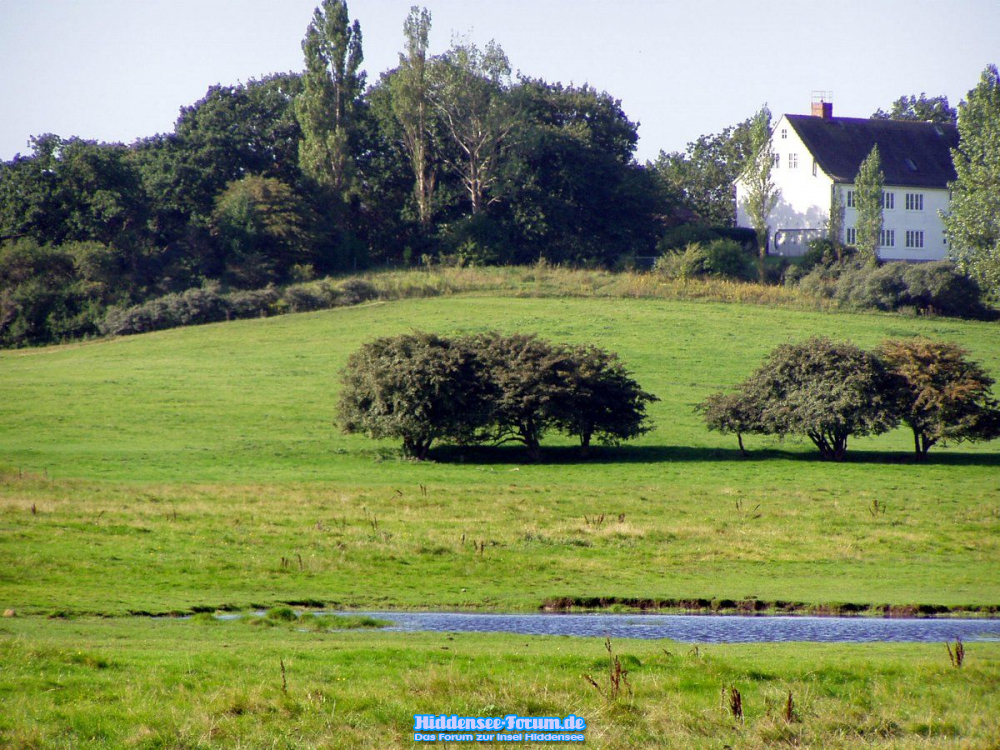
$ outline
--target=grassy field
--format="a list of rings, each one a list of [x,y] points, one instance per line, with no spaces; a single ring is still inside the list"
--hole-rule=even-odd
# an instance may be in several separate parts
[[[907,432],[852,442],[846,464],[822,463],[807,444],[750,438],[751,458],[740,459],[733,439],[707,432],[691,408],[708,394],[744,378],[776,344],[822,334],[871,347],[884,338],[920,334],[959,342],[1000,377],[1000,341],[995,324],[656,299],[457,296],[399,301],[50,348],[0,352],[0,606],[20,615],[0,622],[0,746],[71,746],[88,739],[113,745],[273,744],[292,731],[300,744],[345,746],[406,743],[414,711],[586,711],[600,729],[587,735],[598,746],[675,744],[758,745],[781,740],[828,744],[998,741],[998,649],[975,643],[969,670],[951,670],[942,646],[768,646],[711,648],[708,661],[686,656],[688,647],[622,644],[636,659],[634,704],[609,705],[579,677],[599,662],[604,644],[583,640],[461,636],[462,650],[441,636],[380,633],[300,634],[294,629],[126,618],[121,615],[302,603],[328,606],[534,610],[549,598],[778,599],[814,604],[988,606],[1000,604],[1000,455],[997,444],[934,449],[927,464],[912,464]],[[519,448],[434,450],[431,462],[400,461],[396,445],[340,434],[333,423],[338,371],[352,350],[369,338],[418,328],[446,333],[492,329],[533,331],[557,341],[596,343],[620,353],[644,388],[663,399],[651,408],[657,429],[629,445],[580,460],[569,440],[548,438],[543,463],[531,465]],[[748,724],[737,728],[719,707],[720,686],[745,675]],[[802,697],[802,721],[786,724],[764,709],[791,690]],[[279,658],[290,666],[288,694],[281,690]],[[114,619],[43,619],[86,614]]]
[[[247,623],[140,619],[52,621],[14,619],[0,622],[0,745],[18,747],[412,747],[413,713],[497,716],[564,716],[571,712],[587,720],[587,747],[760,747],[778,744],[835,747],[995,746],[1000,734],[1000,643],[969,643],[965,666],[953,669],[942,644],[845,646],[809,644],[703,646],[657,641],[613,641],[630,687],[611,700],[584,680],[587,674],[606,692],[610,660],[601,639],[430,633],[310,632],[292,626],[250,627]],[[721,691],[732,686],[741,692],[745,723],[733,719]],[[791,721],[784,716],[789,692],[794,696]]]

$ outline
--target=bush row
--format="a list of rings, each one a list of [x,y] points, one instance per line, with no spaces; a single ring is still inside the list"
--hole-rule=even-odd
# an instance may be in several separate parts
[[[370,282],[360,279],[349,279],[336,284],[328,280],[294,285],[280,289],[270,286],[262,289],[222,292],[219,287],[190,289],[182,293],[166,295],[132,307],[111,307],[98,327],[103,335],[128,335],[191,325],[246,318],[266,317],[289,312],[300,312],[352,305],[378,298],[378,291]]]
[[[786,274],[786,283],[796,283],[801,290],[814,297],[831,299],[844,308],[896,311],[909,309],[917,312],[969,318],[987,317],[990,311],[982,304],[980,288],[974,280],[963,274],[949,260],[921,263],[890,262],[874,266],[851,260],[843,263],[818,264],[801,277],[794,272]]]

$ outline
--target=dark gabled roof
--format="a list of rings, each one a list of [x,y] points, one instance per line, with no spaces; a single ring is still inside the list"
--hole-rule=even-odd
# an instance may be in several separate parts
[[[950,150],[958,145],[958,132],[955,126],[920,122],[833,117],[828,119],[804,115],[786,115],[787,119],[823,170],[838,183],[854,183],[862,162],[877,143],[886,185],[943,188],[956,179]]]

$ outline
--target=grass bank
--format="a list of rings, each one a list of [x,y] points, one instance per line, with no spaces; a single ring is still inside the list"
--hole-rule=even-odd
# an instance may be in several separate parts
[[[279,625],[268,629],[237,622],[124,619],[56,622],[19,618],[0,621],[0,744],[9,747],[208,747],[212,746],[411,747],[414,713],[478,716],[580,716],[586,720],[588,747],[758,747],[786,744],[831,747],[905,747],[935,744],[989,747],[1000,738],[1000,644],[969,642],[964,667],[951,667],[944,645],[821,645],[817,644],[693,645],[658,641],[614,641],[611,646],[628,676],[618,698],[609,696],[609,657],[600,639],[464,634],[406,634],[363,631],[315,632]],[[722,692],[734,687],[741,693],[744,721],[735,719]]]

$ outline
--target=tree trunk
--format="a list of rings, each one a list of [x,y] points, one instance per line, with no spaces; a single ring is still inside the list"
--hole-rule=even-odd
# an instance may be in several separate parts
[[[740,454],[742,457],[746,457],[748,454],[745,449],[741,433],[737,432],[737,436]]]
[[[585,458],[589,456],[591,439],[591,433],[587,432],[583,432],[580,436],[581,440],[581,444],[580,455]]]

